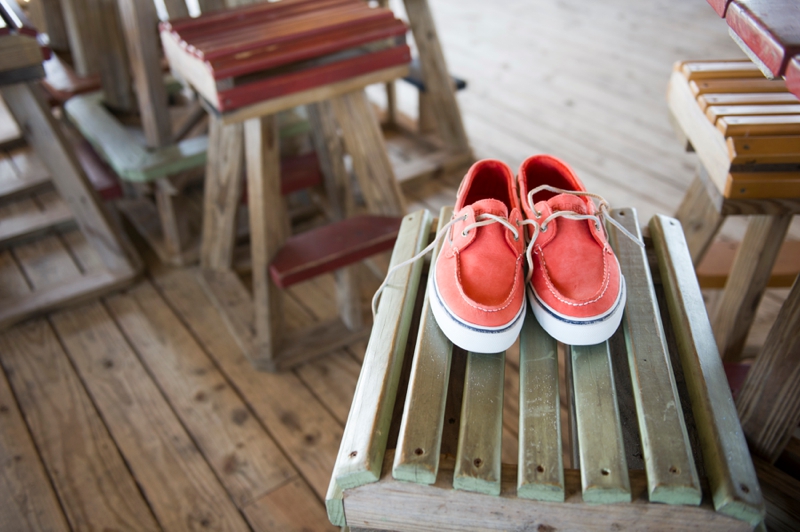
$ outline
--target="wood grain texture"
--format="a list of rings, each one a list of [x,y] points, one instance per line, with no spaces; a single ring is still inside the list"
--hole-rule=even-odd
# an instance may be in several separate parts
[[[152,32],[158,22],[154,3],[131,0],[118,0],[118,4],[132,72],[140,114],[147,144],[151,148],[161,148],[171,143],[171,126],[167,109],[167,95],[162,76],[157,39],[153,38]]]
[[[595,503],[631,502],[631,490],[625,453],[622,440],[621,426],[608,342],[592,346],[571,346],[571,366],[574,389],[575,412],[580,460],[583,501]]]
[[[332,476],[332,483],[345,488],[377,481],[380,476],[396,394],[422,267],[421,261],[404,267],[394,272],[391,282],[384,290],[381,297],[349,416]],[[427,244],[431,219],[428,211],[419,211],[405,217],[392,258],[391,265],[398,264],[413,256]]]
[[[0,524],[4,530],[66,531],[69,527],[48,479],[27,428],[4,375],[0,375],[0,417],[3,422],[3,429],[0,433],[0,453],[2,457],[2,473],[0,477],[0,487],[9,496],[3,497]]]
[[[572,469],[565,470],[565,502],[534,502],[515,497],[516,478],[514,465],[504,464],[502,474],[502,489],[499,497],[488,497],[481,494],[451,489],[453,462],[443,458],[437,483],[429,486],[394,480],[390,476],[388,467],[380,482],[346,490],[344,502],[349,526],[370,529],[376,528],[420,532],[433,530],[454,531],[518,530],[522,527],[533,530],[651,530],[678,531],[693,529],[728,531],[747,531],[753,529],[749,524],[715,512],[708,501],[699,507],[650,504],[647,499],[646,477],[643,471],[631,471],[632,502],[628,504],[590,504],[581,499],[580,471]]]
[[[647,476],[650,502],[700,505],[702,492],[683,416],[652,279],[645,250],[620,232],[613,226],[609,226],[610,236],[626,282],[627,300],[623,324],[633,390]],[[642,239],[635,209],[616,209],[611,215],[637,238]]]
[[[331,99],[333,110],[343,135],[345,146],[353,161],[353,170],[370,213],[392,216],[402,216],[405,211],[404,199],[387,154],[385,145],[380,127],[363,90],[357,90]]]
[[[148,282],[135,287],[126,294],[109,297],[107,304],[114,318],[162,390],[224,487],[241,510],[260,497],[292,479],[297,474],[281,451],[253,417],[250,410],[171,310]]]
[[[675,215],[681,223],[684,230],[690,254],[694,264],[699,264],[725,220],[725,216],[721,214],[709,195],[706,184],[700,176],[696,176],[693,180],[682,201]]]
[[[778,532],[792,532],[800,527],[800,512],[795,501],[800,500],[800,481],[762,459],[755,457],[754,463],[765,500],[767,511],[765,522],[768,530]]]
[[[768,69],[775,76],[782,76],[790,59],[800,51],[800,6],[790,0],[767,2],[760,0],[737,0],[729,5],[725,18],[731,29]]]
[[[468,352],[456,460],[453,478],[453,487],[458,490],[472,491],[492,495],[499,495],[501,487],[501,454],[503,419],[503,392],[505,353],[478,353]]]
[[[98,410],[105,420],[111,433],[161,526],[166,529],[187,530],[203,526],[212,526],[222,530],[245,530],[247,526],[158,389],[146,372],[112,319],[100,303],[91,304],[55,315],[51,319],[59,337]]]
[[[470,151],[469,143],[455,95],[455,90],[449,73],[430,8],[427,0],[405,0],[404,5],[419,53],[420,62],[426,89],[426,97],[435,118],[436,128],[446,147],[450,150],[456,152]]]
[[[124,112],[131,112],[135,108],[131,74],[128,67],[128,53],[122,29],[122,22],[120,18],[119,5],[117,0],[92,0],[95,6],[89,7],[97,12],[95,23],[86,27],[82,31],[90,31],[95,34],[95,44],[97,56],[97,68],[106,104],[112,109]]]
[[[166,300],[213,359],[227,378],[243,397],[263,425],[269,428],[270,435],[282,444],[287,456],[313,489],[319,499],[324,497],[340,441],[342,426],[292,371],[279,374],[255,371],[199,285],[191,271],[174,269],[160,271],[154,275],[154,282]]]
[[[557,502],[564,500],[564,475],[562,443],[558,357],[558,343],[544,331],[530,313],[525,320],[520,337],[519,386],[519,450],[517,474],[518,481],[517,490],[518,497]]]
[[[651,220],[649,226],[658,257],[659,268],[677,341],[682,367],[701,444],[703,458],[716,510],[755,525],[764,518],[764,503],[741,426],[738,418],[711,327],[679,222],[668,217],[658,215]]]
[[[91,29],[98,27],[98,0],[62,0],[61,5],[70,50],[76,72],[81,76],[85,77],[97,73],[100,65],[98,60],[101,48],[97,46],[97,33]]]
[[[392,471],[393,478],[425,484],[434,484],[438,471],[453,345],[438,326],[430,308],[429,293],[426,289],[419,329],[417,333],[412,366]],[[452,218],[452,208],[445,208],[440,212],[437,233]],[[435,260],[441,250],[442,240],[433,250],[430,271],[435,267]],[[428,287],[432,284],[433,276],[429,276]]]
[[[244,134],[242,124],[222,125],[217,117],[211,116],[209,124],[209,150],[207,154],[204,200],[202,240],[200,254],[200,261],[203,268],[215,270],[231,269],[235,243],[236,223],[236,215],[241,198],[243,180],[242,175],[244,159]]]
[[[753,364],[737,399],[737,408],[744,431],[753,452],[771,463],[775,462],[800,422],[800,344],[800,283],[796,282],[784,302],[760,353]]]
[[[755,312],[767,286],[775,261],[789,227],[791,216],[765,216],[751,216],[743,240],[735,259],[723,294],[711,323],[721,356],[726,360],[734,360],[741,351],[755,316]]]
[[[35,320],[9,330],[0,336],[0,362],[10,378],[18,404],[24,413],[30,430],[61,501],[68,520],[73,529],[160,530],[158,525],[110,435],[47,321]],[[40,500],[41,505],[40,511],[48,507]]]
[[[126,274],[137,271],[140,267],[138,255],[104,209],[96,193],[87,179],[60,128],[50,112],[49,108],[37,92],[38,88],[23,84],[2,87],[2,92],[16,119],[26,129],[26,138],[50,171],[54,183],[60,195],[69,206],[83,232],[98,252],[109,270]]]
[[[288,219],[284,201],[280,191],[280,177],[279,142],[276,116],[249,119],[244,125],[245,135],[245,152],[251,239],[251,252],[253,268],[253,295],[255,334],[254,359],[274,360],[280,345],[281,323],[280,292],[268,276],[268,265],[289,235]]]

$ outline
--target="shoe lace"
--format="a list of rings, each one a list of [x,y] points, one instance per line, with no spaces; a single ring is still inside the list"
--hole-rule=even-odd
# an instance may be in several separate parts
[[[526,277],[526,282],[530,281],[533,271],[532,251],[534,244],[540,233],[547,231],[548,224],[553,220],[560,217],[575,220],[594,220],[595,228],[599,231],[606,221],[613,225],[620,231],[639,246],[645,248],[644,243],[613,218],[610,214],[610,204],[600,195],[588,192],[566,190],[548,185],[541,185],[528,192],[527,200],[538,219],[543,215],[536,209],[533,198],[536,193],[543,191],[548,191],[560,194],[566,194],[589,197],[598,201],[599,205],[599,214],[591,215],[579,213],[572,211],[555,211],[541,222],[533,220],[523,220],[522,225],[530,225],[534,226],[534,232],[529,241],[526,250],[526,257],[528,265],[528,273]]]
[[[450,230],[455,223],[467,220],[468,214],[452,219],[440,229],[431,243],[414,256],[402,262],[391,267],[388,271],[384,280],[373,296],[371,303],[373,319],[377,313],[377,307],[380,295],[387,285],[393,273],[403,267],[413,263],[432,251],[446,233],[450,242],[453,241]],[[496,223],[500,223],[513,232],[515,241],[519,239],[519,230],[505,217],[495,215],[488,213],[484,213],[476,215],[476,221],[464,227],[462,231],[462,236],[467,236],[472,229]],[[525,223],[520,221],[519,226]]]

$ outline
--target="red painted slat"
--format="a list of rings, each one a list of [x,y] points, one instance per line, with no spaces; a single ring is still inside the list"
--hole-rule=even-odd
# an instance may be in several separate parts
[[[725,18],[727,8],[731,1],[732,0],[708,0],[708,2],[717,13],[721,17]]]
[[[800,0],[734,0],[727,9],[726,20],[731,29],[747,45],[775,76],[783,75],[788,64],[792,57],[800,53]]]
[[[327,34],[314,39],[302,39],[251,51],[249,55],[241,54],[221,60],[209,62],[216,80],[240,76],[322,56],[353,48],[384,39],[404,36],[408,29],[402,21],[396,20],[389,25],[382,22],[378,25],[366,25],[355,32],[349,29]]]
[[[257,102],[283,95],[301,91],[351,78],[360,75],[407,63],[411,60],[410,51],[406,44],[378,52],[371,53],[306,70],[268,78],[239,86],[229,90],[219,92],[217,106],[220,111],[225,112]]]
[[[294,192],[316,186],[322,182],[322,175],[319,166],[318,158],[315,152],[311,152],[306,154],[282,158],[280,163],[281,169],[281,194],[285,196]]]
[[[244,20],[260,20],[295,13],[337,5],[360,3],[362,0],[283,0],[277,3],[265,2],[257,3],[233,9],[228,9],[206,14],[196,18],[189,17],[167,21],[161,23],[161,31],[165,30],[190,34],[208,30],[213,31],[218,27]]]
[[[800,56],[795,56],[786,68],[785,79],[788,90],[800,99]]]
[[[318,35],[339,30],[350,29],[355,32],[363,25],[383,20],[389,23],[394,19],[390,11],[372,9],[358,9],[351,12],[338,12],[332,11],[318,12],[289,19],[282,19],[269,27],[256,26],[245,32],[225,32],[220,34],[212,41],[187,41],[187,49],[201,59],[210,61],[252,50],[304,38],[314,38]]]
[[[392,249],[397,236],[402,218],[366,215],[352,218],[331,224],[291,237],[275,256],[269,268],[271,279],[280,287],[285,288],[294,284],[357,262],[375,254]]]

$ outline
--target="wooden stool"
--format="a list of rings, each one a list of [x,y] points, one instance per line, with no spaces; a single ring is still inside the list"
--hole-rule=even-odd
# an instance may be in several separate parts
[[[724,359],[733,360],[739,355],[755,316],[755,311],[767,285],[793,215],[800,212],[800,101],[785,89],[785,82],[766,80],[755,65],[747,61],[678,62],[671,77],[668,90],[668,105],[679,136],[697,153],[701,166],[676,215],[684,226],[692,259],[697,266],[728,215],[751,215],[748,230],[739,248],[716,314],[712,321],[719,349]]]
[[[612,227],[611,238],[627,282],[628,300],[623,325],[611,340],[595,346],[568,348],[566,369],[571,408],[571,450],[575,469],[563,469],[562,456],[557,342],[544,332],[529,312],[520,338],[519,459],[517,467],[500,463],[504,385],[504,353],[484,355],[455,350],[437,326],[429,307],[430,292],[422,260],[397,271],[381,299],[326,499],[331,523],[357,528],[397,530],[459,530],[664,529],[749,530],[765,517],[759,486],[726,381],[679,222],[658,215],[651,220],[647,253]],[[421,211],[405,217],[392,258],[394,264],[410,258],[432,238],[430,215]],[[634,209],[614,210],[613,217],[636,235],[640,235]],[[452,217],[451,207],[440,212],[439,228]],[[628,469],[643,456],[643,469]],[[621,410],[617,404],[636,404],[631,411]],[[648,263],[654,247],[657,263]]]
[[[43,290],[0,301],[0,329],[38,313],[46,312],[67,304],[90,298],[132,282],[139,272],[142,265],[137,254],[105,209],[83,170],[70,144],[52,114],[49,106],[39,91],[38,82],[44,75],[42,51],[37,40],[37,33],[14,2],[2,2],[0,6],[0,15],[7,25],[0,37],[4,41],[4,53],[0,55],[0,92],[29,145],[33,148],[49,170],[52,183],[69,209],[55,210],[23,220],[4,220],[0,244],[5,247],[22,238],[27,238],[74,220],[90,244],[97,252],[105,268]],[[40,180],[31,180],[4,187],[3,200],[30,193],[44,184]]]
[[[118,202],[118,208],[144,238],[163,262],[183,266],[198,260],[199,232],[188,223],[192,206],[180,193],[191,178],[199,178],[207,155],[208,137],[203,135],[184,138],[206,114],[197,102],[186,106],[184,119],[173,127],[167,96],[183,89],[179,82],[165,78],[159,46],[152,33],[158,22],[155,5],[151,0],[122,0],[117,3],[100,2],[102,9],[76,9],[72,17],[78,24],[68,23],[71,46],[98,55],[103,91],[74,96],[63,107],[70,120],[123,181],[152,189],[153,201],[142,196]],[[170,18],[188,16],[188,10],[183,0],[165,3]],[[137,108],[141,123],[140,130],[126,126],[118,114],[129,115]],[[133,80],[127,68],[119,68],[129,63]],[[131,89],[135,85],[136,100]]]
[[[348,268],[336,270],[341,317],[288,339],[283,331],[280,286],[351,263],[379,249],[390,249],[398,228],[396,224],[343,220],[332,232],[357,230],[359,237],[342,240],[343,249],[330,249],[330,229],[324,228],[310,236],[289,237],[289,223],[281,193],[276,112],[305,104],[308,114],[330,201],[336,218],[346,218],[354,211],[337,128],[341,129],[345,147],[351,156],[354,171],[370,214],[397,217],[404,212],[403,200],[388,159],[379,125],[363,90],[366,85],[390,81],[408,73],[409,52],[403,41],[393,41],[403,36],[406,28],[386,10],[371,9],[358,0],[333,2],[346,12],[324,10],[313,2],[301,1],[257,5],[162,25],[163,46],[173,68],[204,97],[212,117],[206,182],[200,274],[204,285],[254,366],[272,371],[286,368],[366,336],[355,280]],[[250,223],[253,288],[251,297],[232,269],[234,222],[241,192],[238,164],[244,150]],[[362,44],[370,53],[341,54],[338,41],[316,36],[330,30],[330,19],[352,27],[334,31],[348,31],[349,39],[362,38],[358,20],[375,20],[372,31],[387,31],[377,49]],[[270,56],[269,48],[275,22],[305,12],[304,22],[280,26],[289,43]],[[241,42],[223,52],[211,49],[225,32],[251,35],[254,40]],[[281,54],[313,47],[321,56],[308,56],[294,69]],[[238,64],[235,56],[240,49],[255,49],[257,54]],[[299,28],[307,32],[297,37],[289,36],[285,28]],[[273,30],[244,31],[263,24]],[[272,73],[276,64],[285,70]],[[316,239],[316,245],[309,244],[308,238]]]

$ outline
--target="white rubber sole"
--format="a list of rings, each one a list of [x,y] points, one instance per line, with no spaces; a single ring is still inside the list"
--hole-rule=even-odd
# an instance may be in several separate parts
[[[613,335],[619,326],[624,312],[626,301],[626,287],[624,277],[621,276],[620,293],[613,307],[602,315],[589,318],[574,318],[559,313],[541,301],[536,295],[532,286],[528,285],[527,294],[535,317],[544,330],[557,340],[567,345],[594,345],[605,341]]]
[[[498,353],[507,350],[519,336],[525,318],[527,305],[524,300],[519,311],[513,320],[505,325],[497,327],[481,327],[464,321],[456,316],[441,299],[434,276],[432,280],[433,289],[429,295],[430,306],[437,323],[448,339],[455,345],[467,351],[478,353]]]

